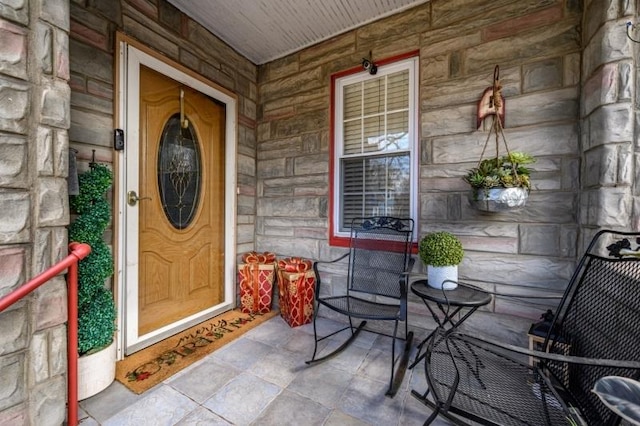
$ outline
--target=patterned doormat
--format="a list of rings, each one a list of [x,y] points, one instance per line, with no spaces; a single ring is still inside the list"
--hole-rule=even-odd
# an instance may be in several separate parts
[[[278,314],[278,310],[263,314],[245,314],[236,309],[224,313],[131,355],[116,363],[116,379],[132,391],[139,394],[147,390],[193,363],[240,336],[249,330]]]

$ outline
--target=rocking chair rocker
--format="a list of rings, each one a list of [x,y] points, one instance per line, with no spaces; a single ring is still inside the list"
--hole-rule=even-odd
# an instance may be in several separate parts
[[[391,374],[387,396],[393,397],[402,381],[408,362],[413,333],[408,331],[407,318],[407,300],[408,274],[414,263],[410,250],[412,242],[414,223],[412,219],[403,219],[383,216],[379,217],[357,218],[352,221],[349,252],[337,259],[330,261],[316,261],[313,266],[316,277],[316,295],[317,307],[313,318],[315,344],[312,359],[306,363],[312,365],[329,359],[346,349],[355,339],[362,330],[392,337]],[[345,258],[349,258],[345,290],[336,295],[330,295],[321,287],[323,274],[327,269]],[[320,307],[325,307],[339,314],[347,316],[349,325],[324,336],[318,336],[316,321]],[[350,330],[350,337],[334,351],[317,359],[318,343],[345,330]],[[392,335],[366,327],[367,321],[393,321],[394,327]],[[405,340],[405,347],[396,372],[394,368],[396,362],[395,353],[396,340]],[[398,325],[401,320],[405,325],[404,338],[398,337]],[[362,320],[358,326],[354,326],[353,318]],[[334,294],[338,280],[333,280]]]

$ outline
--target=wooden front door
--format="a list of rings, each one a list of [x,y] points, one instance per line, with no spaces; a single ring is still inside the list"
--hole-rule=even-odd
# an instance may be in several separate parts
[[[139,207],[138,335],[141,336],[180,321],[224,301],[225,197],[224,107],[203,94],[142,65],[140,73],[140,150],[139,193],[128,193],[128,202]]]

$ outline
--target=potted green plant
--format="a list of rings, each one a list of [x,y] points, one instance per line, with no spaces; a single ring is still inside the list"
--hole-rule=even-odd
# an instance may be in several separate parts
[[[113,263],[111,251],[103,239],[103,235],[111,220],[111,210],[105,194],[112,183],[113,177],[111,170],[106,166],[91,162],[89,170],[79,176],[79,195],[70,197],[70,208],[78,215],[69,228],[69,240],[89,244],[93,250],[88,256],[79,262],[78,269],[78,350],[80,355],[78,369],[78,395],[81,400],[96,394],[108,386],[115,378],[116,347],[114,338],[116,329],[116,311],[113,296],[105,282],[113,275]]]
[[[459,239],[454,235],[448,232],[441,231],[426,234],[419,242],[419,254],[422,261],[427,266],[427,281],[429,286],[440,289],[451,290],[457,288],[458,274],[458,265],[462,261],[464,254],[464,249]]]
[[[472,189],[470,199],[471,204],[479,210],[488,211],[499,211],[525,206],[531,186],[530,177],[531,170],[526,166],[536,161],[530,154],[519,152],[510,152],[506,155],[482,160],[477,167],[470,169],[463,179],[470,184]]]

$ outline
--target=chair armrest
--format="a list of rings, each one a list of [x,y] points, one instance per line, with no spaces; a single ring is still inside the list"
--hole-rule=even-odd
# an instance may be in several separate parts
[[[335,259],[327,261],[314,261],[313,265],[313,269],[315,276],[315,297],[317,300],[320,294],[321,278],[319,269],[319,265],[326,265],[336,263],[350,256],[350,252],[348,252]]]
[[[546,360],[576,364],[582,364],[603,367],[640,369],[640,361],[603,359],[601,358],[591,358],[563,355],[533,350],[515,345],[504,343],[493,339],[482,337],[468,335],[455,331],[450,332],[445,338],[456,338],[489,350],[497,347],[510,352],[534,357],[542,360]]]
[[[458,280],[457,284],[463,287],[482,291],[489,294],[496,296],[505,297],[509,297],[523,299],[542,299],[559,300],[563,297],[562,293],[555,294],[535,295],[526,295],[514,293],[497,292],[488,290],[475,285],[459,281]],[[446,281],[454,282],[450,280]]]

